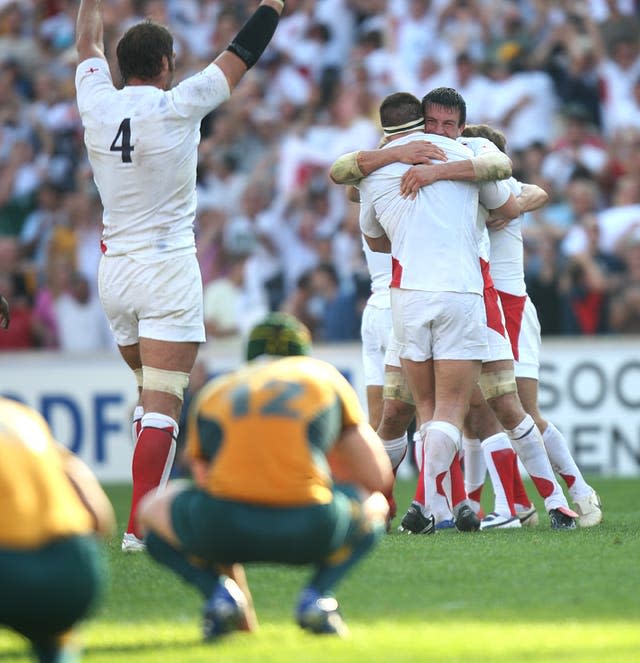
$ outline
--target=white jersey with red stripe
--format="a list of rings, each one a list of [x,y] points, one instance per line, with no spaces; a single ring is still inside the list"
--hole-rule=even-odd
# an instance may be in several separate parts
[[[367,243],[363,240],[363,250],[371,281],[371,293],[366,304],[383,309],[390,309],[390,296],[389,289],[391,278],[391,255],[387,253],[375,252],[370,249]]]
[[[103,204],[103,251],[108,255],[127,255],[141,262],[154,263],[172,256],[195,252],[193,225],[196,208],[196,170],[201,118],[230,97],[230,89],[224,74],[215,63],[167,91],[148,85],[127,86],[118,90],[113,84],[107,62],[100,58],[91,58],[79,63],[76,72],[77,101],[85,133],[84,138],[97,187]]]
[[[392,243],[392,287],[433,292],[454,292],[482,294],[483,285],[479,262],[476,223],[479,187],[476,183],[440,181],[420,189],[415,199],[399,196],[399,184],[402,176],[410,166],[399,163],[393,163],[368,175],[359,184],[361,201],[360,226],[365,235],[379,237],[386,233]],[[414,133],[392,141],[386,146],[426,139],[442,148],[450,161],[470,159],[473,155],[471,150],[451,139],[431,134]]]
[[[495,231],[489,231],[491,273],[497,290],[519,296],[526,296],[526,289],[524,271],[524,255],[522,229],[523,216],[519,216],[508,223],[505,228]],[[516,197],[521,193],[522,184],[512,177],[506,182]]]
[[[507,180],[496,180],[498,181],[481,182],[479,190],[479,202],[477,222],[479,253],[481,259],[490,263],[490,240],[486,224],[487,219],[489,215],[488,210],[496,209],[506,203],[512,191]],[[494,143],[483,137],[460,137],[457,141],[472,150],[475,157],[487,152],[500,152]],[[493,273],[493,267],[490,272]]]

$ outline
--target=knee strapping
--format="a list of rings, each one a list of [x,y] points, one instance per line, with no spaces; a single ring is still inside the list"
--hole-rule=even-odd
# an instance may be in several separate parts
[[[138,389],[143,387],[143,372],[142,368],[137,368],[139,369],[133,369],[133,371],[135,378]]]
[[[389,400],[397,400],[411,405],[415,405],[411,392],[407,384],[403,373],[398,371],[386,371],[384,377],[383,398]]]
[[[189,374],[178,371],[171,371],[147,366],[143,366],[143,389],[148,390],[160,391],[171,394],[182,400],[185,388],[187,387],[189,380]]]
[[[478,383],[484,397],[487,401],[494,398],[517,391],[517,386],[513,370],[509,369],[487,373],[482,373]]]

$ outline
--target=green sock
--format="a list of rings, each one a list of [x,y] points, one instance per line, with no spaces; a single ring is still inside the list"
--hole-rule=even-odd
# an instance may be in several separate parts
[[[211,567],[204,568],[194,565],[188,560],[187,556],[173,547],[155,533],[151,532],[144,538],[148,553],[159,563],[166,566],[190,584],[195,586],[205,598],[209,597],[218,581],[220,575]]]

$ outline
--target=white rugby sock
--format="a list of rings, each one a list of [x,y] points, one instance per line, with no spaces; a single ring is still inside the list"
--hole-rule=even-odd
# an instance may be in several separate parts
[[[132,426],[131,431],[132,435],[132,439],[134,447],[137,442],[138,437],[142,427],[142,418],[144,414],[144,409],[141,405],[137,405],[134,409],[132,420]]]
[[[556,479],[544,446],[541,434],[531,416],[527,414],[523,420],[516,428],[506,431],[518,456],[533,482],[540,496],[544,499],[546,511],[557,508],[568,508],[568,504],[560,486]]]
[[[564,480],[571,496],[574,500],[583,498],[593,492],[593,488],[586,483],[582,474],[570,453],[566,439],[558,429],[553,424],[549,422],[542,436],[545,448],[553,468]]]
[[[393,470],[395,471],[402,461],[406,453],[408,443],[406,433],[403,436],[390,440],[381,439],[386,452],[390,460]]]
[[[448,422],[438,421],[432,421],[427,424],[423,424],[420,428],[420,432],[424,439],[425,452],[424,457],[424,478],[425,500],[427,506],[432,509],[439,503],[438,492],[445,497],[450,508],[452,503],[451,492],[451,482],[449,468],[461,444],[461,431]]]
[[[482,441],[482,448],[493,487],[495,500],[493,512],[506,517],[515,515],[515,509],[513,491],[514,452],[508,437],[505,433],[498,433]]]
[[[481,495],[486,476],[487,468],[480,440],[476,438],[469,438],[463,435],[462,441],[464,456],[464,474],[465,488],[468,498],[469,503],[473,510],[478,513],[480,509],[480,505]]]

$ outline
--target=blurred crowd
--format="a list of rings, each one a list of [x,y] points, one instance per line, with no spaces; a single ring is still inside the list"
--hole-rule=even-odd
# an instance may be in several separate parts
[[[634,0],[289,0],[272,44],[226,103],[204,119],[199,155],[196,237],[205,288],[207,338],[242,334],[268,310],[287,310],[307,322],[317,343],[358,339],[360,315],[370,289],[358,226],[358,210],[327,177],[328,165],[343,152],[377,146],[380,134],[376,111],[383,96],[401,90],[421,96],[436,86],[454,86],[467,99],[469,123],[485,122],[505,132],[516,178],[545,187],[551,203],[525,221],[526,277],[545,334],[640,333],[640,9]],[[0,337],[0,349],[45,348],[85,351],[114,347],[97,298],[96,279],[100,254],[101,208],[87,159],[74,93],[76,55],[73,47],[76,0],[0,0],[0,291],[12,302],[12,328]],[[169,26],[176,38],[176,82],[202,68],[226,47],[256,3],[236,0],[103,0],[106,50],[116,84],[115,44],[126,28],[147,17]]]

